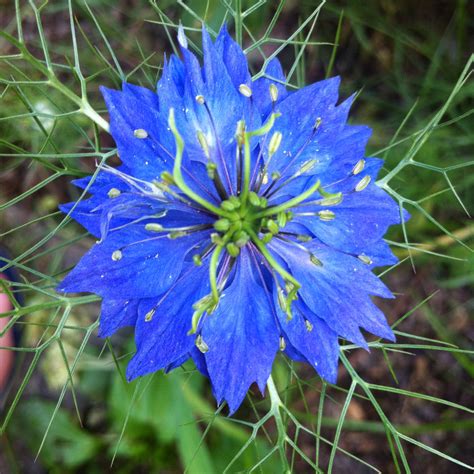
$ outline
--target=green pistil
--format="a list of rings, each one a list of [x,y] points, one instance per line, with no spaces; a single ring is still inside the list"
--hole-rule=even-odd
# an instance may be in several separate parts
[[[272,113],[269,118],[267,122],[260,128],[250,132],[243,131],[241,138],[243,142],[244,148],[244,153],[243,184],[241,192],[242,201],[242,205],[246,206],[248,197],[250,190],[251,157],[250,143],[250,139],[255,136],[262,136],[267,134],[272,128],[274,124],[276,118],[282,114],[276,113]]]
[[[215,304],[219,301],[219,293],[217,285],[217,268],[219,260],[219,257],[222,251],[230,237],[230,236],[225,235],[222,244],[218,244],[215,248],[213,253],[211,257],[209,272],[211,291],[213,298]]]
[[[289,318],[291,318],[291,304],[297,297],[297,291],[301,288],[301,284],[277,262],[268,250],[266,246],[250,226],[243,226],[250,236],[252,241],[257,247],[270,265],[283,279],[287,285],[287,296],[285,302],[285,310]]]
[[[184,146],[184,142],[179,132],[176,127],[175,117],[173,108],[171,108],[169,112],[168,124],[174,136],[176,145],[176,153],[172,176],[175,184],[184,194],[194,201],[200,204],[204,208],[220,216],[226,217],[226,212],[222,209],[214,205],[191,190],[184,181],[181,168]]]
[[[307,190],[301,194],[281,204],[264,210],[258,213],[254,217],[257,219],[276,215],[289,209],[294,207],[313,195],[320,187],[320,182],[319,179],[316,183]]]

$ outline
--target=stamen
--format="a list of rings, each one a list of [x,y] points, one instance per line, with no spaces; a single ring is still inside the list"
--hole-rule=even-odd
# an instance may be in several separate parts
[[[362,254],[358,256],[358,259],[362,261],[364,263],[368,265],[371,265],[373,262],[371,258],[363,254]]]
[[[152,308],[151,310],[146,313],[145,318],[145,322],[150,322],[152,319],[156,311],[156,308]]]
[[[115,188],[111,188],[108,192],[107,194],[109,198],[115,198],[119,196],[120,196],[121,192],[119,189]]]
[[[365,161],[366,160],[362,159],[357,162],[352,171],[352,175],[356,175],[363,171],[363,170],[365,166]]]
[[[283,170],[281,171],[281,175],[284,175],[289,168],[301,155],[309,144],[310,144],[322,122],[322,120],[319,116],[314,123],[311,134],[305,142],[297,152],[287,164]],[[267,194],[270,188],[268,188],[265,192],[265,194]],[[274,184],[272,183],[271,187]]]
[[[322,206],[332,206],[337,205],[341,203],[343,199],[342,193],[338,193],[338,195],[331,197],[325,198],[314,202],[314,204],[316,204]]]
[[[202,264],[202,259],[201,255],[197,254],[194,254],[192,258],[193,258],[193,262],[195,266],[201,266]]]
[[[214,137],[220,162],[230,193],[231,194],[233,193],[233,189],[228,168],[226,162],[222,148],[221,142],[219,136],[217,132],[217,128],[211,111],[208,105],[205,101],[203,96],[197,96],[196,101],[203,104],[207,113],[212,130]],[[227,197],[227,193],[224,189],[225,196],[221,196],[221,200]],[[201,102],[197,99],[198,97],[202,97],[203,102]],[[220,177],[219,178],[219,182],[222,183]]]
[[[163,171],[160,175],[160,177],[164,183],[168,184],[169,185],[174,185],[176,184],[172,174],[171,173],[167,171]]]
[[[215,179],[216,175],[217,165],[214,163],[210,161],[209,160],[206,164],[206,168],[208,177],[213,180]]]
[[[308,332],[311,332],[313,329],[313,325],[309,320],[305,319],[305,325]]]
[[[278,99],[279,92],[277,87],[275,84],[271,84],[269,87],[269,91],[272,102],[274,102],[275,103]]]
[[[272,192],[272,190],[275,185],[277,180],[282,176],[278,172],[275,176],[275,178],[269,187],[265,190],[264,194],[269,198],[272,196],[295,179],[308,172],[312,170],[319,162],[319,160],[311,159],[304,162],[298,170],[275,189]],[[274,174],[272,172],[272,180]]]
[[[299,176],[304,174],[312,170],[319,162],[319,160],[315,159],[311,159],[303,163],[299,169],[295,174],[295,176]]]
[[[209,348],[207,344],[205,342],[200,334],[199,334],[196,339],[195,344],[198,349],[204,354],[207,352],[208,352]]]
[[[179,230],[177,231],[173,231],[167,234],[167,238],[171,240],[174,240],[189,235],[189,233],[185,231]]]
[[[279,349],[281,352],[285,351],[286,347],[286,342],[283,336],[280,336],[279,341]]]
[[[272,136],[269,143],[268,150],[269,158],[271,157],[276,153],[279,148],[281,144],[282,138],[282,133],[278,131],[276,131]]]
[[[139,139],[144,139],[148,137],[148,133],[146,130],[142,129],[135,129],[134,132],[134,136]]]
[[[314,239],[311,236],[303,234],[299,234],[295,237],[301,242],[309,242]]]
[[[323,221],[330,221],[334,220],[335,216],[335,214],[333,211],[329,210],[322,210],[318,212],[318,214],[319,218]]]
[[[323,264],[314,254],[310,254],[310,260],[314,265],[319,266],[323,266]]]
[[[203,105],[205,102],[205,100],[204,96],[199,94],[195,98],[196,102],[197,102],[201,105]]]
[[[207,141],[207,140],[203,132],[202,131],[198,131],[197,134],[198,140],[201,147],[202,148],[207,159],[210,159],[209,147]]]
[[[273,171],[271,177],[273,181],[276,181],[280,179],[281,178],[281,174],[277,171],[274,172]]]
[[[104,163],[100,168],[104,171],[119,177],[123,181],[136,190],[141,193],[148,196],[152,196],[159,199],[164,197],[163,192],[153,183],[131,176],[116,168],[114,168]]]
[[[149,223],[145,225],[145,230],[155,232],[162,232],[164,231],[164,227],[160,224],[156,223]]]
[[[120,250],[115,250],[112,254],[112,256],[111,257],[113,261],[118,261],[122,259],[122,252]]]
[[[239,92],[244,96],[248,98],[250,98],[252,95],[252,91],[250,87],[245,84],[240,84],[239,87]]]
[[[371,180],[371,176],[369,175],[367,175],[359,181],[355,188],[355,192],[359,192],[365,189],[369,184]]]

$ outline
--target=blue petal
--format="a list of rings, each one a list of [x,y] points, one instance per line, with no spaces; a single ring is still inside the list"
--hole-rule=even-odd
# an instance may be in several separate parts
[[[382,238],[389,226],[401,223],[399,205],[389,194],[375,184],[371,184],[363,191],[344,194],[342,202],[335,206],[307,205],[299,207],[296,215],[295,220],[306,227],[319,239],[328,245],[342,251],[355,254],[371,252],[372,246]],[[312,217],[298,215],[298,212],[310,212],[317,213],[323,210],[330,210],[334,212],[335,216],[333,220],[325,221],[316,216]]]
[[[195,347],[191,350],[191,355],[196,367],[202,375],[203,375],[209,378],[205,356],[202,352]]]
[[[115,333],[118,329],[128,326],[135,326],[138,313],[138,307],[140,300],[136,299],[130,299],[130,300],[105,298],[102,302],[101,313],[99,323],[99,337],[105,338],[110,336]]]
[[[101,91],[104,97],[110,116],[110,131],[117,145],[120,158],[131,171],[134,177],[148,180],[160,179],[161,172],[172,168],[175,151],[174,139],[168,128],[167,121],[168,117],[159,113],[157,95],[154,106],[150,105],[150,93],[148,89],[135,86],[132,93],[129,86],[125,84],[123,92],[101,87]],[[134,131],[140,129],[145,130],[148,136],[144,138],[136,138]],[[142,98],[138,99],[140,89]]]
[[[208,161],[197,141],[198,132],[202,133],[206,139],[212,161],[217,165],[224,185],[229,192],[232,186],[235,192],[235,155],[236,143],[235,136],[237,121],[244,119],[248,129],[258,128],[261,123],[259,114],[252,112],[252,101],[238,92],[233,83],[226,66],[211,40],[207,31],[203,28],[204,67],[201,72],[198,60],[187,48],[182,48],[183,59],[186,69],[186,79],[184,91],[184,112],[176,117],[177,126],[181,133],[186,133],[190,135],[187,141],[184,136],[186,144],[191,143],[191,148],[188,152],[190,159],[204,162]],[[203,95],[206,104],[199,104],[196,100],[197,95]]]
[[[59,209],[64,213],[67,214],[71,213],[71,217],[77,221],[81,225],[90,233],[96,237],[99,237],[101,232],[100,225],[100,216],[99,216],[91,211],[96,207],[99,201],[91,199],[84,200],[77,203],[73,202],[59,205]]]
[[[299,171],[302,165],[310,160],[314,160],[314,165],[311,171],[311,175],[325,170],[332,158],[332,154],[320,149],[320,143],[337,136],[337,125],[343,122],[347,112],[338,114],[335,105],[338,99],[339,77],[326,80],[318,82],[292,93],[276,107],[276,111],[281,113],[280,117],[276,119],[272,132],[278,131],[282,133],[281,145],[274,155],[269,159],[267,150],[263,151],[268,163],[268,168],[269,176],[274,172],[280,173],[282,177],[288,177]],[[315,126],[319,117],[320,125],[315,132]]]
[[[281,327],[290,343],[298,352],[304,356],[306,361],[312,365],[322,378],[331,383],[335,383],[337,378],[337,370],[339,355],[339,351],[338,334],[334,331],[322,320],[309,311],[303,314],[300,308],[295,308],[292,319],[288,319],[286,314],[280,310],[277,300],[275,302]],[[305,320],[311,323],[310,330],[308,330]]]
[[[209,235],[209,231],[196,232],[184,237],[176,239],[170,239],[163,235],[156,237],[152,232],[146,231],[142,225],[133,225],[122,230],[111,233],[104,242],[96,244],[79,262],[58,287],[58,291],[65,292],[93,292],[104,297],[115,298],[119,295],[124,299],[133,298],[145,298],[160,295],[168,289],[180,274],[186,255],[190,250],[194,249],[198,252],[198,245],[204,245]],[[112,256],[116,250],[121,250],[122,256],[119,260],[113,260]]]
[[[165,370],[167,373],[181,366],[188,361],[191,356],[195,365],[198,371],[204,376],[209,377],[205,360],[204,354],[194,346],[193,347],[190,353],[186,353],[186,354],[180,357],[175,361],[167,366]]]
[[[73,180],[72,183],[76,186],[82,189],[87,189],[88,192],[92,194],[98,194],[105,197],[112,188],[118,189],[120,191],[125,191],[130,190],[130,186],[116,173],[111,173],[101,169],[96,176],[91,175],[86,177]],[[122,173],[129,175],[130,171],[125,166],[121,166],[116,169]]]
[[[396,264],[398,262],[398,258],[392,252],[389,245],[383,240],[379,240],[378,242],[371,244],[370,248],[363,254],[368,257],[372,263],[369,264],[370,268],[392,265]]]
[[[195,341],[195,335],[188,335],[191,325],[192,317],[194,310],[192,305],[209,291],[208,265],[205,261],[201,267],[190,267],[165,294],[159,297],[145,300],[140,304],[139,313],[136,328],[136,338],[137,352],[130,362],[127,369],[127,376],[129,380],[167,367],[188,356],[193,349]],[[150,321],[146,316],[151,310],[155,311]]]
[[[209,349],[205,356],[208,370],[218,402],[227,401],[231,414],[237,410],[245,396],[251,384],[256,381],[262,393],[270,374],[273,361],[279,346],[279,333],[271,308],[271,302],[257,279],[258,270],[253,265],[248,251],[244,248],[239,256],[235,278],[222,294],[219,305],[213,313],[207,316],[202,328],[202,336]]]
[[[223,61],[226,67],[230,77],[236,89],[242,84],[251,85],[251,77],[249,73],[247,59],[242,49],[231,37],[228,33],[226,25],[223,25],[215,42],[215,48],[218,54]]]
[[[298,293],[309,309],[326,323],[337,334],[363,347],[368,347],[359,329],[361,327],[381,337],[393,340],[393,334],[383,315],[371,301],[370,295],[392,298],[393,296],[381,280],[371,273],[370,268],[356,258],[333,250],[321,244],[312,241],[306,245],[307,251],[291,244],[278,242],[275,238],[270,244],[270,248],[279,255],[302,286]],[[316,265],[311,260],[312,253],[323,265]]]

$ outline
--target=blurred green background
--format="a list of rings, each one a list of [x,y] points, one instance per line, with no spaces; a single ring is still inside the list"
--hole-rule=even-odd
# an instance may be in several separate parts
[[[277,431],[270,421],[249,445],[245,444],[268,405],[254,389],[233,420],[218,414],[208,383],[189,365],[168,375],[158,374],[128,385],[124,380],[124,367],[134,349],[131,331],[123,331],[106,342],[96,339],[95,323],[100,307],[95,297],[72,300],[65,306],[52,297],[54,285],[93,242],[76,223],[63,222],[56,206],[81,196],[69,180],[94,172],[96,161],[113,147],[113,141],[83,116],[73,113],[74,106],[29,64],[14,57],[19,50],[0,37],[0,244],[9,249],[22,276],[22,285],[15,289],[25,297],[25,310],[18,310],[15,323],[19,347],[13,379],[2,400],[0,421],[7,430],[0,438],[0,473],[86,472],[167,473],[282,472],[278,455],[258,464],[270,450]],[[473,354],[456,348],[473,349],[474,330],[472,322],[474,269],[472,250],[474,227],[467,214],[473,211],[474,85],[470,77],[459,88],[437,127],[433,127],[413,158],[416,162],[402,169],[389,184],[413,215],[405,231],[394,229],[387,238],[395,242],[401,264],[383,277],[399,296],[394,302],[382,305],[391,323],[398,322],[400,349],[352,350],[345,354],[359,375],[372,384],[379,404],[397,430],[445,454],[443,458],[409,442],[403,445],[412,472],[437,473],[469,472],[446,457],[474,463],[473,417],[452,404],[473,407]],[[285,45],[279,56],[291,84],[299,86],[339,73],[342,77],[342,97],[359,91],[350,121],[370,125],[374,130],[369,152],[386,159],[385,171],[391,170],[410,153],[418,137],[423,135],[430,120],[446,103],[471,54],[474,41],[474,2],[460,1],[403,0],[331,1],[322,6],[314,1],[243,1],[230,4],[254,11],[244,18],[243,38],[254,73],[258,73],[266,57]],[[165,55],[172,53],[176,24],[181,20],[198,47],[201,18],[217,32],[228,9],[224,1],[184,1],[93,0],[72,2],[81,67],[75,70],[68,2],[57,0],[48,3],[20,2],[24,40],[35,57],[43,59],[41,36],[47,44],[60,81],[78,93],[82,73],[92,105],[106,116],[97,85],[119,87],[122,75],[132,82],[153,88]],[[288,447],[294,473],[315,472],[306,455],[324,471],[333,462],[333,472],[406,472],[400,460],[394,461],[393,441],[364,391],[351,398],[340,438],[336,429],[352,378],[344,367],[340,368],[339,387],[325,387],[310,369],[279,358],[274,374],[285,401],[304,426],[322,437],[319,444],[306,431],[288,427],[300,451]],[[11,35],[17,32],[14,0],[0,0],[0,28]],[[339,450],[332,462],[330,442],[336,437],[340,448],[364,461],[366,465]],[[435,403],[396,390],[428,394],[446,403]],[[317,418],[323,389],[324,416]],[[286,41],[301,24],[306,25],[290,42]],[[248,447],[230,464],[243,445]],[[38,16],[44,29],[38,32]]]

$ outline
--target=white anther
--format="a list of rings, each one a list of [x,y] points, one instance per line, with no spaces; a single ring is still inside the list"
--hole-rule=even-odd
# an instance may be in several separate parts
[[[319,218],[323,221],[331,221],[335,218],[335,214],[333,211],[329,210],[322,210],[318,212],[318,214]]]
[[[115,198],[119,196],[120,196],[121,192],[119,189],[115,188],[111,188],[108,192],[107,194],[109,198]]]
[[[121,251],[119,250],[115,250],[112,254],[111,258],[112,258],[113,261],[117,261],[121,260],[123,255]]]
[[[303,163],[299,170],[294,174],[297,176],[299,176],[310,171],[318,164],[318,160],[316,159],[310,159],[312,160],[307,160],[307,161]]]
[[[146,313],[145,318],[145,322],[150,322],[152,319],[155,313],[155,308],[152,309]]]
[[[163,227],[161,224],[155,223],[149,223],[145,225],[145,230],[155,232],[161,232],[163,231]]]
[[[364,263],[368,265],[371,265],[373,262],[370,257],[367,256],[363,254],[362,254],[358,256],[358,259],[362,261]]]
[[[202,149],[203,149],[205,156],[209,159],[210,157],[209,148],[205,135],[200,131],[198,131],[197,136]]]
[[[248,98],[250,98],[252,95],[252,91],[250,87],[245,84],[240,84],[239,87],[239,92],[244,96]]]
[[[318,205],[323,206],[333,206],[341,203],[343,198],[342,193],[338,193],[340,194],[333,196],[316,201]]]
[[[209,348],[208,346],[203,339],[201,335],[198,335],[195,342],[196,347],[204,354],[204,353],[208,352]]]
[[[276,153],[276,152],[280,146],[282,139],[282,133],[278,131],[275,131],[270,140],[269,145],[268,152],[270,157]]]
[[[279,340],[279,350],[283,352],[286,348],[286,342],[283,336],[281,336]]]
[[[275,84],[271,84],[269,87],[270,96],[272,101],[272,102],[276,102],[279,94],[277,86]]]
[[[363,171],[363,170],[365,166],[365,161],[364,159],[360,159],[355,165],[352,171],[352,175],[356,175]]]
[[[148,134],[146,130],[142,129],[135,129],[134,131],[134,135],[135,137],[140,139],[144,139],[148,137]]]
[[[200,94],[195,97],[196,102],[197,102],[202,105],[203,104],[205,103],[205,99],[203,95]]]
[[[367,175],[359,181],[355,188],[355,192],[359,192],[365,189],[369,184],[371,180],[371,179],[370,175]]]

